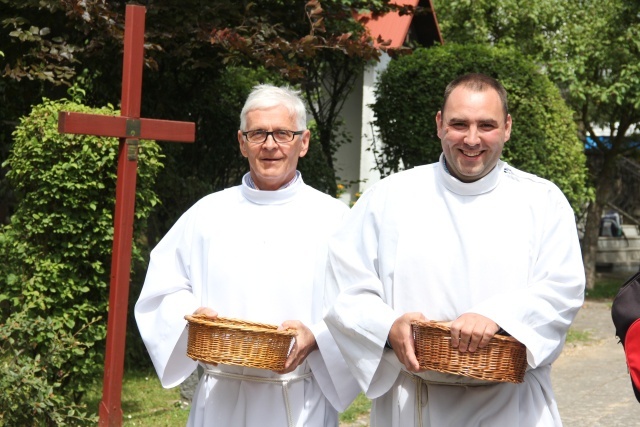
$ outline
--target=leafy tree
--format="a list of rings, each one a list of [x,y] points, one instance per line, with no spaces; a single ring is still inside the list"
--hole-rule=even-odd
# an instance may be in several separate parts
[[[0,84],[0,165],[7,159],[11,145],[12,133],[18,124],[20,118],[28,114],[32,106],[40,102],[42,98],[59,99],[65,96],[67,88],[61,83],[69,83],[71,78],[78,73],[75,67],[83,68],[79,58],[92,53],[109,55],[109,51],[103,43],[97,43],[105,27],[104,21],[87,22],[83,17],[84,12],[79,5],[74,8],[72,2],[27,0],[23,1],[3,0],[0,4],[0,49],[5,53],[0,59],[2,77]],[[3,165],[0,169],[0,223],[6,223],[15,209],[16,200],[11,185],[5,178],[6,169]],[[100,2],[86,2],[92,7],[101,7]],[[101,57],[102,64],[113,65],[113,61],[108,61]]]
[[[108,293],[107,289],[113,237],[113,219],[118,141],[114,138],[100,138],[92,136],[62,135],[57,132],[58,111],[71,111],[110,115],[118,115],[111,106],[93,110],[73,101],[51,101],[46,99],[23,118],[14,133],[15,144],[4,166],[8,169],[7,177],[18,195],[19,203],[10,223],[0,229],[0,318],[3,323],[0,353],[3,369],[13,369],[7,360],[14,360],[17,367],[34,370],[29,386],[48,397],[39,402],[35,395],[25,400],[0,399],[0,413],[35,417],[45,425],[60,425],[54,417],[68,410],[78,411],[77,405],[87,388],[102,372]],[[149,213],[158,200],[152,189],[159,167],[159,147],[151,141],[143,141],[139,164],[136,199],[136,224],[133,253],[134,269],[142,260],[138,244]],[[2,374],[1,385],[9,387],[13,377]],[[31,422],[8,425],[35,425]]]
[[[471,2],[460,0],[445,1],[435,0],[445,39],[459,43],[471,41],[513,46],[535,57],[543,70],[558,87],[575,113],[580,137],[588,149],[590,177],[595,190],[594,201],[588,205],[587,221],[582,244],[588,288],[595,285],[595,262],[600,218],[605,206],[619,196],[615,181],[618,166],[624,157],[637,156],[640,133],[640,4],[633,0],[585,0],[577,2],[572,0],[537,0],[532,2],[519,0],[482,0]],[[640,207],[640,197],[633,198],[637,201],[634,208]]]
[[[390,9],[389,0],[337,0],[317,1],[271,0],[260,2],[247,2],[191,0],[182,1],[169,0],[161,2],[148,2],[145,32],[146,53],[142,111],[143,116],[196,121],[198,141],[193,145],[177,145],[167,149],[167,166],[159,181],[162,185],[177,181],[176,176],[185,181],[188,195],[176,202],[160,194],[167,211],[165,217],[153,222],[160,233],[189,205],[204,194],[239,182],[242,161],[235,143],[236,124],[233,129],[219,124],[214,118],[240,113],[226,103],[217,100],[240,103],[246,92],[236,90],[250,82],[288,82],[303,89],[315,121],[321,150],[312,150],[311,157],[319,177],[308,177],[323,191],[335,194],[335,173],[333,169],[333,155],[337,146],[342,142],[338,114],[355,78],[365,62],[377,59],[378,51],[364,34],[363,26],[354,19],[354,13],[363,9],[377,13]],[[10,98],[0,144],[8,144],[10,131],[19,117],[43,95],[56,98],[63,92],[60,87],[78,78],[87,92],[86,102],[90,105],[117,104],[119,98],[125,1],[19,0],[3,0],[3,8],[0,12],[0,46],[4,53],[4,85],[0,83],[0,96]],[[214,154],[219,155],[214,162],[204,165]],[[10,194],[10,189],[0,185],[0,190]],[[202,156],[204,150],[212,155]],[[191,171],[192,164],[200,165]]]
[[[606,1],[586,1],[579,7],[571,2],[567,4],[568,20],[554,40],[556,56],[549,61],[549,74],[564,91],[569,102],[576,112],[582,137],[588,144],[591,178],[596,190],[595,198],[588,208],[587,219],[583,241],[583,255],[589,288],[594,287],[597,246],[601,216],[606,206],[618,196],[619,188],[615,185],[621,158],[637,156],[640,151],[640,3],[610,0]],[[640,207],[640,199],[637,194],[632,199],[636,201],[634,208]],[[596,127],[604,130],[604,136],[597,131]]]
[[[549,39],[565,24],[564,6],[565,0],[536,0],[532,1],[514,0],[476,0],[472,1],[464,0],[434,0],[435,5],[441,30],[446,41],[461,44],[476,43],[494,45],[517,46],[521,52],[532,55],[543,55],[548,49]]]
[[[247,6],[242,25],[217,29],[212,32],[212,44],[225,48],[222,54],[225,62],[258,63],[292,83],[301,86],[314,120],[322,157],[327,164],[323,171],[318,171],[323,176],[331,176],[331,180],[320,179],[327,186],[319,188],[335,196],[337,190],[334,166],[334,154],[341,143],[350,142],[350,137],[341,132],[342,123],[339,114],[357,78],[363,72],[365,64],[379,59],[380,51],[367,36],[362,20],[353,19],[354,12],[363,8],[374,14],[383,13],[395,8],[386,1],[326,1],[310,0],[305,3],[271,2],[253,3]],[[294,15],[305,19],[290,20],[292,6],[295,11]],[[313,156],[319,155],[312,151]]]
[[[442,149],[437,136],[435,114],[441,107],[442,98],[446,85],[457,76],[470,72],[481,72],[499,79],[509,93],[509,109],[513,119],[513,127],[510,141],[505,144],[502,158],[514,166],[554,181],[577,209],[588,197],[585,185],[586,173],[585,158],[572,118],[572,114],[549,79],[540,73],[532,62],[515,50],[478,45],[464,45],[447,44],[440,47],[417,50],[412,54],[391,62],[387,70],[382,74],[376,89],[377,99],[373,107],[382,142],[382,149],[378,156],[380,169],[383,175],[405,168],[436,161]]]

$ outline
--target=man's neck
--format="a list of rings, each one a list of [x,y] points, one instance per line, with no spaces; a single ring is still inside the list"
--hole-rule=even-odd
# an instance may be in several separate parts
[[[250,173],[247,175],[246,184],[248,186],[253,189],[261,191],[276,191],[287,188],[288,187],[295,183],[300,175],[300,171],[296,171],[292,179],[286,183],[275,190],[263,190],[259,188],[253,179]]]

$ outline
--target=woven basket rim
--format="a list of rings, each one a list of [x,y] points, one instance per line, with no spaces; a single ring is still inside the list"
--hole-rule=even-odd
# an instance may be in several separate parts
[[[516,339],[510,336],[494,335],[487,346],[475,352],[459,352],[450,345],[450,325],[443,322],[415,320],[411,322],[416,342],[416,355],[421,369],[433,370],[439,372],[460,375],[495,382],[508,382],[519,383],[523,382],[527,366],[526,355],[526,347]]]
[[[420,327],[427,328],[431,328],[438,329],[446,331],[450,331],[450,327],[440,322],[431,320],[432,321],[426,321],[413,320],[410,324]],[[500,341],[511,342],[521,344],[516,339],[511,336],[495,334],[491,339],[496,339]]]
[[[294,329],[277,330],[278,326],[271,324],[255,322],[230,317],[218,316],[217,318],[213,319],[203,314],[194,314],[192,315],[185,315],[184,317],[188,322],[206,326],[242,332],[245,331],[279,335],[286,336],[297,336],[297,331]]]

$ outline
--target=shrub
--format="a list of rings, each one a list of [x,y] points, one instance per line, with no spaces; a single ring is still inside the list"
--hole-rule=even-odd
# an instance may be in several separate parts
[[[72,373],[64,367],[71,361],[86,354],[87,344],[77,340],[76,336],[91,324],[85,325],[74,334],[57,324],[59,320],[52,318],[43,319],[42,317],[32,318],[28,310],[10,315],[6,322],[0,325],[0,386],[3,391],[0,395],[0,425],[13,426],[41,426],[86,425],[95,424],[97,417],[87,413],[85,406],[77,403],[67,397],[62,387]],[[38,343],[25,342],[24,338],[38,334],[44,330],[49,330],[47,354],[34,354],[29,350]]]
[[[67,111],[111,115],[118,114],[111,106],[95,110],[70,100],[54,101],[46,99],[23,118],[13,134],[14,146],[4,166],[9,168],[7,176],[20,200],[10,223],[0,231],[0,320],[13,326],[4,330],[13,350],[4,348],[2,358],[2,364],[31,367],[39,382],[33,382],[31,387],[43,393],[53,390],[57,398],[49,401],[47,425],[62,425],[54,418],[78,402],[92,381],[102,376],[109,274],[113,236],[113,218],[118,146],[118,139],[79,135],[60,135],[57,130],[58,111]],[[140,260],[141,234],[150,211],[158,200],[151,188],[160,166],[158,144],[143,140],[140,155],[137,186],[133,257],[134,266]],[[34,414],[38,412],[37,399],[2,399],[0,409],[1,414]],[[22,313],[21,322],[14,322],[13,312]],[[59,346],[60,340],[72,342],[71,346]]]

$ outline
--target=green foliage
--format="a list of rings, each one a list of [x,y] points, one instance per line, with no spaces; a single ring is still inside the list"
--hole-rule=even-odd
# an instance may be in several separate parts
[[[142,106],[143,116],[161,119],[194,121],[197,125],[196,144],[168,144],[166,164],[158,185],[162,207],[152,221],[151,241],[164,234],[180,213],[205,194],[237,183],[247,164],[238,153],[236,137],[239,108],[248,92],[245,88],[249,82],[284,81],[302,88],[317,126],[318,142],[324,154],[315,158],[325,160],[327,167],[310,168],[305,175],[310,183],[320,183],[320,190],[335,194],[335,177],[328,179],[325,175],[333,172],[333,153],[339,142],[339,115],[342,105],[364,63],[380,54],[363,34],[363,27],[354,20],[353,12],[359,10],[382,11],[389,8],[388,0],[338,0],[324,1],[272,0],[257,2],[183,0],[146,2],[145,39],[145,63]],[[79,81],[87,91],[86,102],[91,105],[118,104],[120,97],[121,80],[122,36],[126,2],[116,1],[3,0],[0,10],[0,47],[5,56],[0,60],[3,72],[0,86],[0,164],[6,159],[11,133],[19,118],[44,96],[54,100],[64,96],[65,86]],[[5,222],[14,211],[15,199],[0,167],[0,222]],[[322,174],[316,177],[309,175],[317,170]]]
[[[14,144],[4,167],[8,168],[7,177],[18,195],[19,203],[9,225],[2,228],[0,238],[0,319],[11,319],[12,312],[23,312],[26,320],[43,319],[36,324],[11,327],[10,338],[23,347],[19,358],[24,365],[39,366],[38,357],[60,354],[55,369],[41,369],[43,381],[55,388],[67,404],[77,403],[89,384],[101,375],[104,350],[109,272],[112,246],[118,142],[115,138],[101,138],[90,136],[60,135],[57,129],[58,111],[67,111],[111,115],[118,114],[112,107],[93,109],[69,100],[55,101],[45,100],[33,108],[30,115],[22,118],[14,133]],[[158,145],[143,140],[140,154],[136,204],[133,258],[134,265],[142,261],[139,246],[142,231],[152,206],[159,200],[151,189],[160,166]],[[32,401],[26,400],[13,410],[29,413],[37,409],[28,406]],[[65,352],[58,347],[58,342],[72,336],[75,341]],[[2,413],[9,408],[0,408]]]
[[[305,157],[300,158],[298,164],[298,169],[301,173],[305,183],[321,191],[330,193],[331,189],[335,187],[335,173],[328,165],[325,154],[320,143],[316,123],[312,121],[308,126],[311,132],[311,138],[308,152]]]
[[[389,68],[383,73],[376,88],[377,100],[373,107],[376,116],[375,123],[380,130],[383,146],[377,155],[381,172],[386,175],[401,169],[436,161],[441,151],[441,146],[437,136],[435,113],[440,110],[445,86],[456,77],[467,72],[482,72],[500,80],[509,93],[509,110],[513,120],[511,138],[504,148],[503,159],[516,167],[551,180],[559,186],[577,210],[589,196],[585,185],[586,175],[585,159],[570,109],[565,105],[558,91],[545,76],[540,73],[532,62],[512,49],[475,45],[464,46],[448,44],[440,47],[416,50],[413,54],[391,62]]]
[[[589,0],[579,6],[571,2],[565,4],[566,23],[550,41],[550,49],[553,53],[548,60],[549,75],[565,92],[569,103],[577,113],[584,135],[590,136],[594,142],[596,151],[614,156],[619,155],[628,156],[638,152],[640,145],[640,133],[637,129],[635,135],[624,135],[636,125],[640,125],[640,3],[621,0],[593,1]],[[609,141],[605,142],[598,138],[594,125],[608,131]]]
[[[92,325],[86,324],[72,331],[60,323],[60,319],[39,317],[33,318],[29,311],[21,311],[10,315],[4,323],[0,324],[0,386],[3,391],[0,395],[0,426],[47,426],[94,425],[98,417],[89,414],[84,404],[74,402],[63,389],[63,385],[72,373],[68,368],[70,363],[86,354],[89,349],[87,344],[78,340],[77,336]],[[29,337],[39,335],[43,331],[48,331],[48,340],[47,353],[33,355],[30,350],[39,344],[30,342]]]
[[[519,51],[532,55],[542,54],[547,50],[550,37],[566,23],[564,8],[565,3],[569,2],[578,3],[573,0],[466,0],[433,0],[443,36],[447,43],[469,44],[480,43],[507,46],[517,46]]]

